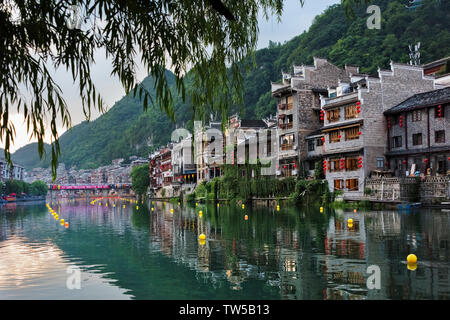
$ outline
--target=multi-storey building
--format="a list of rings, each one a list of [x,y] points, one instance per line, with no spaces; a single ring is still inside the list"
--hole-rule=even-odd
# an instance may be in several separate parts
[[[412,95],[432,90],[434,89],[434,78],[425,76],[423,67],[391,63],[391,71],[379,70],[376,76],[353,74],[349,83],[341,82],[336,89],[329,88],[329,98],[322,97],[322,108],[325,122],[322,128],[323,138],[323,169],[326,174],[330,190],[344,190],[344,196],[362,196],[364,189],[364,179],[369,176],[374,170],[385,170],[385,155],[387,138],[386,125],[383,113]]]
[[[8,165],[8,163],[4,160],[0,160],[0,179],[1,181],[5,181],[10,179],[19,180],[23,180],[24,178],[24,174],[25,170],[24,167],[16,163],[11,164],[13,165]]]
[[[172,157],[173,174],[174,178],[174,183],[183,184],[192,184],[196,182],[196,165],[193,158],[192,135],[189,134],[186,138],[183,139],[179,142],[173,144]]]
[[[345,70],[334,65],[324,59],[314,58],[314,66],[294,66],[293,74],[283,73],[282,75],[283,79],[281,83],[272,83],[272,96],[277,99],[277,110],[279,138],[279,166],[278,174],[283,177],[297,175],[300,162],[307,154],[307,147],[305,138],[311,133],[319,129],[323,123],[320,113],[320,94],[327,95],[327,88],[334,85],[340,80],[348,82],[350,72],[358,72],[356,67],[346,66]]]
[[[208,135],[206,131],[209,129],[213,129],[217,130],[217,133],[222,133],[222,122],[209,122],[211,123],[207,126],[195,129],[195,154],[197,177],[197,182],[208,181],[223,174],[221,168],[223,163],[216,162],[211,159],[216,157],[216,150],[209,150],[210,144],[214,141],[214,137]],[[222,147],[223,145],[223,134],[222,137]]]
[[[450,86],[443,89],[435,90],[414,95],[384,112],[386,117],[388,138],[387,142],[388,148],[386,155],[389,168],[394,171],[396,176],[415,175],[441,175],[450,174]]]

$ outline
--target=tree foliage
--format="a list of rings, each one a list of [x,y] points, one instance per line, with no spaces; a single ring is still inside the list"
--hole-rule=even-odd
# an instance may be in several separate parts
[[[137,166],[133,168],[131,172],[132,188],[136,194],[140,195],[141,196],[145,194],[149,185],[150,180],[149,179],[149,168],[148,164],[144,164],[144,165]]]

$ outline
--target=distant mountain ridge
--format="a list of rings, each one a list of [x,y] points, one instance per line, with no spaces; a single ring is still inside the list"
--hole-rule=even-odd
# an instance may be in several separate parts
[[[289,72],[293,65],[312,64],[314,56],[325,58],[342,68],[345,64],[360,66],[360,72],[373,73],[379,68],[388,69],[390,61],[409,63],[408,45],[421,42],[421,51],[422,63],[427,63],[450,55],[450,1],[429,0],[413,11],[406,8],[407,0],[377,0],[370,3],[380,6],[382,14],[381,30],[368,29],[366,23],[369,16],[366,12],[367,5],[355,6],[356,19],[348,19],[342,6],[338,4],[331,6],[315,18],[309,30],[282,44],[271,42],[268,48],[257,50],[254,55],[256,66],[243,74],[244,82],[243,105],[230,105],[229,114],[238,112],[244,119],[261,119],[276,112],[275,100],[271,95],[271,82],[280,80],[282,71]],[[171,122],[163,111],[156,107],[150,107],[147,112],[142,112],[142,105],[138,99],[130,96],[123,97],[107,112],[92,122],[83,122],[75,126],[60,137],[61,154],[60,161],[69,167],[92,168],[111,163],[112,159],[129,157],[130,155],[147,156],[150,150],[169,141],[172,130],[177,126],[182,126],[188,129],[192,128],[193,109],[188,97],[185,103],[174,93],[175,124]],[[37,144],[30,144],[14,152],[12,159],[24,165],[28,169],[35,167],[48,167],[50,163],[49,155],[41,161],[37,155]],[[153,80],[149,76],[142,82],[149,90],[153,90]],[[174,81],[173,73],[167,71],[166,75],[170,81]],[[188,72],[185,83],[187,89],[191,84]]]

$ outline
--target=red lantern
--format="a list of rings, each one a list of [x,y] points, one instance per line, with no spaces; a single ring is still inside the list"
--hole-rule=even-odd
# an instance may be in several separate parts
[[[361,135],[363,133],[360,131],[359,130],[358,135]]]
[[[325,114],[324,110],[321,110],[320,113],[320,120],[323,121],[324,119]]]
[[[322,137],[321,140],[323,142],[325,142],[325,137]]]
[[[402,163],[405,164],[408,162],[405,160],[403,160]]]
[[[401,114],[399,117],[399,126],[402,127],[403,125],[403,117]]]
[[[450,161],[450,157],[448,157],[448,161]]]
[[[427,157],[426,159],[425,157],[424,162],[427,163],[428,161]]]
[[[339,135],[338,138],[341,139],[341,135]]]
[[[442,116],[442,105],[439,105],[437,109],[437,115],[440,119]]]
[[[297,167],[296,164],[293,164],[293,167],[296,168]]]
[[[286,169],[288,167],[286,165],[282,168]]]
[[[357,106],[357,113],[360,113],[361,111],[360,112],[361,104],[359,100],[356,104]]]

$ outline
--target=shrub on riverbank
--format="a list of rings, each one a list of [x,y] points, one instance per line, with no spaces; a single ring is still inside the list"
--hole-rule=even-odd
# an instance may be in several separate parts
[[[5,183],[5,193],[6,195],[14,193],[20,197],[24,193],[28,195],[37,196],[44,196],[48,193],[48,188],[47,184],[43,181],[37,180],[30,184],[26,182],[17,180],[7,180]],[[4,183],[0,182],[0,190],[4,189],[3,188],[3,184]]]
[[[188,195],[187,200],[189,202],[203,199],[207,201],[215,201],[220,200],[246,202],[259,198],[267,199],[268,198],[276,199],[287,198],[292,204],[303,203],[327,203],[334,200],[333,194],[329,192],[326,180],[307,180],[290,177],[279,179],[260,175],[261,169],[260,165],[252,165],[248,164],[239,166],[225,166],[223,177],[217,177],[208,182],[203,182],[198,185],[194,194]]]

